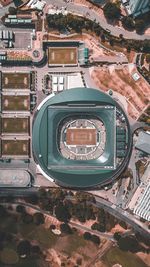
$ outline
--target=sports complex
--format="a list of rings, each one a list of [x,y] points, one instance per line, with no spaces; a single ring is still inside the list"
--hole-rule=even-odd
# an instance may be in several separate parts
[[[6,72],[0,72],[0,99],[1,103],[0,110],[1,114],[0,121],[0,161],[2,165],[5,160],[12,160],[17,159],[25,160],[30,157],[30,115],[31,101],[30,92],[32,81],[32,73],[27,71],[28,72],[10,72],[4,71]]]
[[[75,89],[66,90],[56,95],[51,94],[41,102],[34,117],[32,139],[32,148],[35,161],[42,174],[49,180],[54,180],[56,184],[69,188],[94,188],[98,186],[103,186],[113,182],[122,172],[127,165],[131,150],[132,142],[130,127],[128,120],[122,108],[110,95],[91,88],[73,88]]]

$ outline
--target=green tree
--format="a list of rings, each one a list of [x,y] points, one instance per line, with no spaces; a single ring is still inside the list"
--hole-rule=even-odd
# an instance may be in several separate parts
[[[134,30],[135,26],[133,18],[129,17],[123,17],[122,20],[122,24],[125,29],[130,30]]]
[[[121,239],[121,234],[119,232],[115,232],[114,235],[114,239],[118,241],[119,241],[120,237]]]
[[[47,190],[46,192],[45,188],[41,188],[43,187],[39,188],[38,194],[39,198],[46,198],[47,196]]]
[[[20,241],[17,247],[17,251],[20,256],[27,255],[29,255],[31,250],[31,246],[29,241],[27,240],[23,240],[21,241]]]
[[[44,224],[45,220],[44,215],[42,213],[38,212],[36,212],[35,214],[34,212],[33,218],[33,222],[37,225]]]
[[[120,7],[119,7],[114,3],[109,2],[107,3],[106,3],[103,9],[105,17],[108,19],[115,20],[113,19],[118,19],[120,17],[121,13]]]
[[[98,236],[94,235],[91,236],[91,241],[96,244],[99,245],[100,243],[100,238]]]
[[[8,11],[10,15],[11,14],[12,15],[16,15],[17,13],[17,9],[13,7],[9,7]]]
[[[29,224],[33,222],[33,218],[32,215],[31,215],[27,213],[23,213],[21,218],[22,218],[23,223]]]
[[[68,222],[70,220],[71,216],[69,211],[67,207],[68,206],[62,205],[64,204],[60,204],[55,207],[55,212],[56,218],[60,221],[64,222]]]
[[[61,233],[62,232],[66,234],[72,234],[72,230],[70,226],[66,223],[62,224],[60,226]]]
[[[118,245],[121,250],[133,252],[134,253],[139,251],[139,245],[137,239],[136,240],[135,236],[124,236],[120,238],[119,237],[118,244]]]
[[[16,211],[19,213],[25,213],[26,211],[25,207],[22,205],[17,205],[16,207]]]
[[[6,216],[7,212],[5,207],[1,205],[0,206],[0,214],[1,218],[4,216]]]
[[[89,232],[85,232],[83,235],[84,239],[87,240],[91,240],[91,234]]]

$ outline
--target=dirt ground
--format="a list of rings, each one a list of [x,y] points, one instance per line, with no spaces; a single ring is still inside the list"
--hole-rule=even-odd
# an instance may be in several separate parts
[[[150,254],[147,254],[142,252],[139,252],[135,254],[140,258],[141,258],[142,262],[143,261],[148,265],[146,266],[150,266]]]
[[[95,82],[98,87],[104,91],[108,91],[110,89],[114,90],[114,91],[119,93],[124,96],[125,96],[128,104],[128,112],[130,116],[134,119],[137,119],[143,110],[150,100],[150,87],[146,81],[144,80],[142,76],[141,75],[139,80],[135,82],[132,77],[133,73],[137,72],[136,68],[135,67],[130,65],[131,66],[127,66],[120,68],[122,69],[112,69],[111,67],[95,68],[91,71],[91,76],[92,78]]]

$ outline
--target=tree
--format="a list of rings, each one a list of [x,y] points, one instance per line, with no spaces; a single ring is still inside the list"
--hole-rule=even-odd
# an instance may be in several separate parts
[[[37,205],[39,200],[37,195],[35,194],[33,194],[29,196],[24,200],[34,205]]]
[[[121,234],[119,232],[115,232],[114,235],[114,239],[118,241],[119,241],[120,237],[121,239]]]
[[[9,7],[8,11],[10,15],[11,14],[12,15],[16,15],[17,13],[17,9],[13,7]]]
[[[120,17],[121,13],[121,11],[119,7],[114,3],[109,2],[107,3],[106,3],[103,9],[105,17],[112,20],[117,19]]]
[[[25,207],[22,205],[17,205],[16,207],[16,211],[19,213],[25,213],[26,211]]]
[[[45,220],[44,215],[42,213],[38,212],[36,213],[34,213],[33,218],[33,222],[37,225],[44,224]]]
[[[62,224],[61,223],[60,228],[61,232],[68,234],[72,234],[72,230],[70,226],[66,223]]]
[[[118,245],[121,250],[125,251],[129,251],[134,253],[138,251],[139,249],[139,245],[137,239],[136,240],[135,236],[123,236],[125,237],[121,237],[118,241]]]
[[[52,224],[51,224],[49,228],[51,230],[55,230],[56,228],[56,226]]]
[[[27,240],[23,240],[21,241],[20,241],[17,247],[17,251],[20,256],[27,255],[29,255],[30,254],[31,246],[29,241]]]
[[[90,240],[91,238],[91,234],[89,232],[85,232],[83,235],[84,239],[86,240]]]
[[[101,223],[94,223],[91,227],[92,230],[96,230],[101,232],[105,232],[106,230],[105,225]]]
[[[55,207],[55,212],[56,218],[60,221],[64,222],[68,222],[70,220],[71,216],[67,207],[68,206],[62,205],[64,204],[60,204]]]
[[[135,27],[133,18],[129,17],[123,17],[122,20],[122,24],[125,29],[130,30],[134,30]]]
[[[31,215],[27,213],[23,213],[22,216],[22,221],[27,224],[32,223],[33,222],[33,218],[32,215]]]
[[[47,196],[47,190],[46,192],[45,188],[41,188],[43,187],[39,188],[38,194],[39,198],[46,198]]]
[[[99,245],[100,243],[100,238],[98,236],[94,235],[91,236],[91,241],[96,244]]]
[[[6,213],[6,208],[4,206],[0,205],[0,217],[3,218],[1,217],[6,216],[7,212]]]

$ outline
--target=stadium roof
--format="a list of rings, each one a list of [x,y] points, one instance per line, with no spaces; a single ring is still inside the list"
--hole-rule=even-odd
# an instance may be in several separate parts
[[[115,166],[116,148],[116,130],[115,111],[117,105],[120,108],[115,100],[108,95],[98,90],[87,88],[73,88],[75,89],[66,90],[54,96],[48,96],[39,106],[34,120],[33,129],[33,138],[32,142],[33,146],[33,152],[36,162],[47,178],[56,180],[55,181],[59,184],[66,187],[83,188],[88,188],[96,186],[100,184],[105,184],[112,180],[115,174],[119,172],[119,168]],[[76,114],[95,115],[104,121],[107,135],[107,140],[104,153],[105,167],[102,161],[94,160],[81,162],[63,158],[58,149],[57,136],[58,125],[64,118],[72,116]],[[130,127],[127,118],[126,119],[130,134]]]

